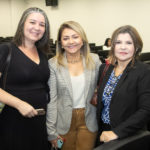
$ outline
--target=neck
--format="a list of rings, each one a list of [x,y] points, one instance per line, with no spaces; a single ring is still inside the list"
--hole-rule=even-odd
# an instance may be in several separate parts
[[[118,75],[122,74],[125,69],[127,65],[128,64],[123,63],[119,63],[119,61],[117,65],[114,69],[115,73],[115,76],[120,76]]]
[[[131,60],[132,59],[129,60],[124,62],[118,61],[117,68],[119,68],[123,70],[125,69]]]
[[[126,65],[121,65],[119,64],[115,67],[120,70],[124,70],[126,67]]]
[[[36,48],[35,43],[27,40],[25,40],[23,44],[20,46],[26,49],[35,49]]]
[[[31,51],[36,49],[36,46],[35,45],[23,44],[19,46],[20,48],[26,50],[30,50]]]
[[[66,54],[67,62],[72,64],[80,62],[82,59],[81,54],[80,53],[72,54],[67,54],[69,53]]]

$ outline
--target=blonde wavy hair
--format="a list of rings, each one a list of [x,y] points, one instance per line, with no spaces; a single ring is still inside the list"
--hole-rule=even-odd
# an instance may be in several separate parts
[[[92,68],[96,65],[95,64],[90,54],[90,49],[86,35],[83,29],[80,25],[80,24],[74,21],[66,21],[68,22],[64,22],[60,27],[58,31],[57,39],[56,48],[56,54],[55,58],[57,59],[58,66],[59,65],[65,66],[63,59],[64,59],[64,54],[65,50],[62,48],[61,41],[62,31],[63,33],[64,29],[68,28],[73,30],[78,33],[83,41],[83,46],[81,48],[81,55],[85,57],[85,63],[87,68]]]

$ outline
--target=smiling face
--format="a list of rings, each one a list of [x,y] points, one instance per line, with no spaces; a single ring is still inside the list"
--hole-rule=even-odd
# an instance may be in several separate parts
[[[82,38],[81,37],[78,33],[73,30],[69,28],[65,28],[62,32],[61,37],[61,44],[64,49],[66,52],[67,53],[71,54],[75,54],[80,53],[80,50],[83,44]]]
[[[118,62],[123,62],[127,63],[131,61],[134,55],[135,50],[133,41],[131,37],[128,33],[120,33],[117,38],[116,42],[115,43],[114,53],[116,58]]]
[[[26,41],[34,43],[41,39],[43,37],[45,30],[45,19],[43,15],[40,13],[34,12],[30,14],[27,18],[24,25],[24,39],[26,43]]]

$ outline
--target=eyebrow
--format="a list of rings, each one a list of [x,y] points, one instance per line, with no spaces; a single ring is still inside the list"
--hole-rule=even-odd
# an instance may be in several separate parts
[[[28,19],[31,21],[37,21],[34,19]],[[39,22],[44,24],[46,23],[44,22]]]
[[[80,36],[77,34],[72,34],[74,35],[70,35],[73,36]],[[71,36],[65,35],[62,37],[69,37]]]

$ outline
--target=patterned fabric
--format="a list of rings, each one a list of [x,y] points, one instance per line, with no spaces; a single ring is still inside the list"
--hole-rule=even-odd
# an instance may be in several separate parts
[[[64,135],[69,131],[71,123],[72,115],[73,99],[73,95],[71,83],[70,74],[67,68],[61,65],[58,67],[57,61],[54,56],[54,58],[49,59],[50,73],[50,78],[48,82],[50,86],[50,94],[51,100],[49,104],[48,102],[47,115],[47,124],[48,140],[51,140],[56,139],[59,134]],[[101,63],[97,54],[91,53],[90,54],[92,58],[95,63],[95,70],[86,68],[85,59],[83,56],[83,60],[84,72],[85,80],[85,84],[84,95],[86,100],[85,115],[85,119],[88,130],[92,132],[96,132],[98,129],[96,117],[96,108],[91,105],[89,105],[89,100],[90,102],[92,95],[93,97],[94,90],[96,86],[99,68]],[[64,57],[63,61],[65,65],[67,62],[66,58]]]
[[[113,70],[107,83],[104,89],[103,96],[102,95],[102,100],[104,107],[102,111],[102,116],[101,116],[103,123],[110,124],[110,119],[109,112],[110,106],[109,108],[111,100],[111,99],[115,88],[118,82],[121,77],[122,74],[120,74],[120,75],[116,77],[114,71],[115,70]]]

